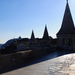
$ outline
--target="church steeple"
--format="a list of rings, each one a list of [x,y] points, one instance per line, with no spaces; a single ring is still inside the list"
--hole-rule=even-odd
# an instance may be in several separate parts
[[[71,14],[68,2],[68,0],[67,1],[66,7],[63,19],[61,28],[57,34],[57,35],[62,34],[74,34],[75,32],[73,20]]]
[[[47,26],[45,24],[45,28],[43,38],[45,40],[49,39],[48,31],[47,30]]]
[[[35,40],[35,38],[33,30],[32,29],[31,39],[29,40],[33,40],[31,41]]]

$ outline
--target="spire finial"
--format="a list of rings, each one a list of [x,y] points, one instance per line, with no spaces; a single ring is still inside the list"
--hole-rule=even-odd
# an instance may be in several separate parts
[[[68,3],[68,0],[67,1]]]
[[[44,25],[47,26],[47,24]]]

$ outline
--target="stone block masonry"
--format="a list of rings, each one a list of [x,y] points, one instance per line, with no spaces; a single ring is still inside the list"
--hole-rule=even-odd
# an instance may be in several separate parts
[[[14,66],[18,64],[20,64],[24,62],[23,58],[28,57],[30,54],[32,50],[27,50],[29,51],[22,51],[15,53],[3,55],[0,56],[0,70],[3,69],[7,68],[8,67]]]

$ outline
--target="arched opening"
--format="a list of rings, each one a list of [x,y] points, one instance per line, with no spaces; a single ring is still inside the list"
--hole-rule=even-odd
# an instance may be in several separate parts
[[[63,46],[66,46],[67,45],[67,41],[64,37],[62,41]]]
[[[73,45],[72,44],[72,40],[73,39],[69,38],[68,43],[69,46]]]

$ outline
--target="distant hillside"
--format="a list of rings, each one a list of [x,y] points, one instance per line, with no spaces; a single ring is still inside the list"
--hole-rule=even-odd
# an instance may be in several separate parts
[[[0,48],[1,50],[1,46],[4,44],[0,44]]]
[[[9,40],[4,44],[0,47],[2,48],[5,48],[6,46],[12,43],[15,39],[11,39]]]

